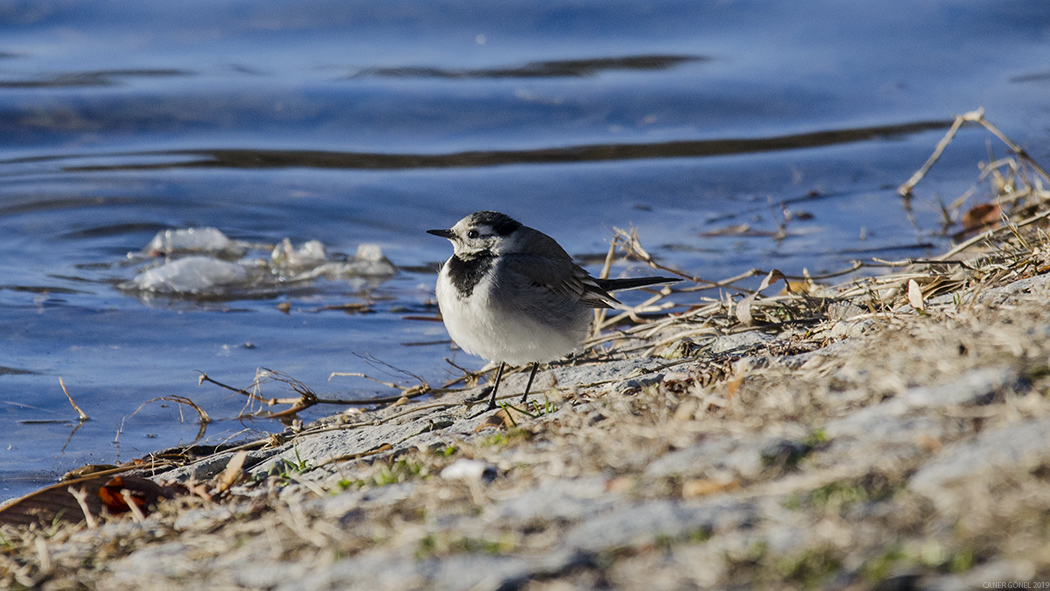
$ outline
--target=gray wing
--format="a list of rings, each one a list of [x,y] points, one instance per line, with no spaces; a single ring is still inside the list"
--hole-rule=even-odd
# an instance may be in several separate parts
[[[508,278],[507,284],[501,287],[521,293],[521,297],[551,305],[582,305],[594,308],[609,308],[618,303],[588,272],[573,262],[570,256],[550,237],[537,231],[530,238],[530,253],[509,253],[501,255],[504,276]]]

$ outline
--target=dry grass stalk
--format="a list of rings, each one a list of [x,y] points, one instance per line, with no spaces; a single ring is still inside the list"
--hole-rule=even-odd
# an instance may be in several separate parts
[[[89,420],[89,418],[75,402],[72,397],[69,393],[67,389],[61,376],[59,378],[60,385],[67,398],[74,409],[78,415],[80,421],[83,422]]]

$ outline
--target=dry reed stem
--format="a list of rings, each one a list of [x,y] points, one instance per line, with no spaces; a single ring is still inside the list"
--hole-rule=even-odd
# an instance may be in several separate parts
[[[59,376],[60,385],[67,398],[74,409],[78,415],[80,421],[83,422],[89,420],[89,418],[75,402],[64,384],[63,378]]]

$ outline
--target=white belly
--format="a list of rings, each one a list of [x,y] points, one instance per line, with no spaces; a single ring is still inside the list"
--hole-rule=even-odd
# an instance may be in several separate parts
[[[578,347],[587,336],[592,312],[584,307],[565,307],[557,323],[545,323],[537,321],[499,296],[493,283],[485,277],[475,287],[470,298],[464,298],[442,272],[437,283],[437,298],[445,325],[453,341],[466,352],[497,362],[504,362],[515,365],[556,360],[566,355]]]

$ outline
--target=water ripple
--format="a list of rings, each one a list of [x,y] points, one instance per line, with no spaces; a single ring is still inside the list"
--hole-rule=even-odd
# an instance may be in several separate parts
[[[301,167],[324,169],[359,169],[374,170],[485,167],[518,164],[538,164],[706,157],[810,148],[884,139],[947,128],[952,121],[940,120],[823,131],[758,138],[733,138],[702,140],[684,140],[650,143],[610,143],[522,150],[467,151],[443,154],[390,154],[303,150],[211,149],[116,153],[106,156],[94,155],[94,159],[137,159],[134,163],[120,161],[110,164],[80,164],[64,166],[62,170],[71,172],[205,168],[266,169]],[[55,160],[86,158],[84,156],[62,156]],[[143,157],[154,157],[164,161],[152,162]]]
[[[679,55],[640,55],[632,56],[530,62],[520,66],[483,69],[447,69],[431,67],[388,67],[366,68],[350,77],[358,77],[373,76],[403,78],[478,79],[493,78],[534,78],[589,77],[605,71],[644,71],[667,70],[687,62],[707,61],[712,58],[701,56]]]

